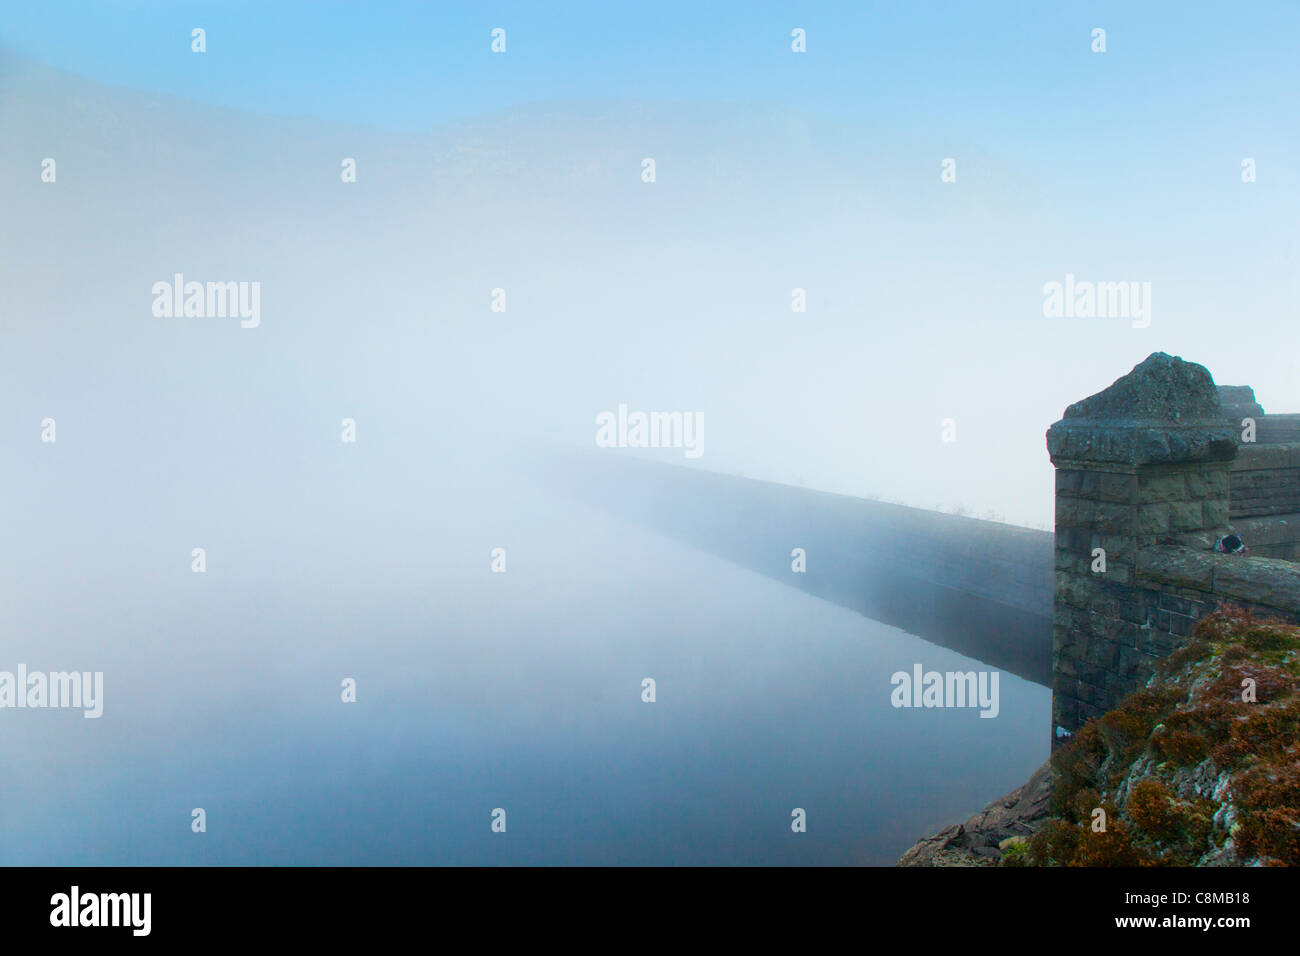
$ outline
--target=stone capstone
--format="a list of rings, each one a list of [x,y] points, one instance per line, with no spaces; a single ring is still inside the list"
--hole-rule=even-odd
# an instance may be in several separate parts
[[[1239,431],[1228,424],[1213,378],[1205,367],[1161,352],[1153,354],[1106,389],[1067,407],[1063,418],[1048,429],[1047,443],[1052,462],[1103,462],[1132,467],[1145,465],[1200,461],[1227,461],[1235,457]]]

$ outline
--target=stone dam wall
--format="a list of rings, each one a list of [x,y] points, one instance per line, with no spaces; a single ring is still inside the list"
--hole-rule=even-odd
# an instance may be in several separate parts
[[[1265,615],[1300,622],[1300,415],[1266,414],[1248,386],[1216,386],[1206,368],[1157,352],[1107,389],[1073,405],[1047,433],[1048,452],[1056,469],[1055,533],[626,457],[598,454],[564,468],[566,488],[586,501],[726,559],[1053,689],[1053,741],[1109,710],[1150,677],[1155,662],[1189,640],[1196,622],[1225,602]],[[1228,534],[1240,535],[1249,550],[1231,554],[1214,551],[1215,541]],[[808,569],[800,575],[791,570],[791,549],[805,549]]]
[[[1055,740],[1110,709],[1150,677],[1153,663],[1189,640],[1196,621],[1224,602],[1287,620],[1300,621],[1300,565],[1291,560],[1300,555],[1300,415],[1266,416],[1248,387],[1216,388],[1206,368],[1157,352],[1106,390],[1071,406],[1047,434],[1048,451],[1056,468],[1056,514],[1053,634],[1053,723]],[[1215,552],[1214,542],[1228,534],[1240,535],[1249,550],[1234,554]]]
[[[1275,443],[1242,444],[1230,469],[1230,527],[1248,542],[1252,555],[1300,560],[1300,440]]]
[[[1051,685],[1053,536],[1050,532],[656,462],[634,457],[597,454],[562,469],[585,477],[566,488],[587,502],[750,569],[1045,686]],[[806,552],[806,572],[794,573],[791,552],[796,547]]]

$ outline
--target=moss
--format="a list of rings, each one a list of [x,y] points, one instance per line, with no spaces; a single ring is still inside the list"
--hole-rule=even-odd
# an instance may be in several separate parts
[[[1254,682],[1256,703],[1272,702],[1288,695],[1294,691],[1295,678],[1285,670],[1251,660],[1226,666],[1218,677],[1204,688],[1201,695],[1201,700],[1224,700],[1235,703],[1246,703],[1242,698],[1247,680]]]
[[[1294,638],[1289,632],[1289,628],[1283,625],[1264,624],[1252,627],[1241,636],[1241,643],[1249,650],[1257,654],[1272,651],[1288,651],[1294,646]]]
[[[1086,787],[1076,793],[1071,810],[1073,811],[1068,818],[1073,822],[1079,822],[1086,823],[1091,821],[1093,810],[1101,805],[1101,796],[1097,789]]]
[[[1239,662],[1250,659],[1250,653],[1247,649],[1244,644],[1237,643],[1230,645],[1223,649],[1219,656],[1220,663],[1227,664],[1239,663]]]
[[[1138,782],[1131,790],[1125,811],[1134,831],[1132,839],[1145,847],[1150,858],[1165,863],[1185,865],[1193,863],[1211,848],[1209,842],[1215,805],[1207,800],[1184,801],[1174,796],[1159,778],[1149,777]]]
[[[1078,856],[1080,844],[1085,832],[1082,827],[1057,819],[1049,819],[1030,839],[1028,855],[1030,861],[1036,866],[1055,866],[1072,864]]]
[[[1028,841],[1023,839],[1018,839],[1009,843],[1002,852],[1000,862],[1001,866],[1022,867],[1030,865],[1030,849]]]
[[[1241,858],[1258,857],[1266,860],[1271,864],[1291,866],[1300,864],[1300,822],[1293,807],[1275,807],[1258,811],[1244,817],[1236,838],[1238,853]]]
[[[1208,754],[1208,744],[1201,735],[1187,730],[1179,729],[1152,738],[1152,748],[1158,760],[1172,763],[1178,766],[1188,766],[1199,764]]]
[[[1053,765],[1056,774],[1052,805],[1054,814],[1072,819],[1078,819],[1077,805],[1080,793],[1089,790],[1096,792],[1102,764],[1108,753],[1094,722],[1089,722],[1053,755]]]
[[[1174,810],[1169,792],[1159,779],[1147,778],[1137,783],[1131,791],[1125,810],[1136,827],[1158,841],[1172,841],[1181,833],[1181,822],[1179,816]]]
[[[1125,867],[1150,866],[1156,862],[1144,850],[1134,843],[1131,833],[1122,821],[1116,820],[1110,823],[1105,832],[1085,832],[1083,839],[1079,841],[1077,854],[1071,865],[1091,867]]]
[[[1294,753],[1294,743],[1290,759],[1274,763],[1260,762],[1246,770],[1232,787],[1239,809],[1238,829],[1234,835],[1239,857],[1246,858],[1255,856],[1272,858],[1288,865],[1300,865],[1300,789],[1300,756]]]
[[[1235,769],[1261,760],[1270,761],[1284,760],[1288,750],[1300,736],[1300,701],[1292,700],[1287,706],[1266,708],[1244,703],[1232,708],[1234,719],[1225,723],[1225,736],[1214,751],[1215,762],[1222,769]]]
[[[1196,624],[1193,641],[1158,664],[1152,684],[1130,695],[1109,713],[1087,723],[1052,756],[1056,777],[1050,818],[1011,865],[1108,866],[1193,865],[1232,842],[1239,860],[1267,865],[1300,865],[1300,627],[1260,618],[1226,606]],[[1105,808],[1109,825],[1103,834],[1091,831],[1093,808]],[[1231,804],[1231,813],[1225,817],[1222,804],[1204,793],[1207,780],[1215,783],[1215,796]],[[1242,701],[1242,682],[1254,681],[1255,701]]]
[[[1213,653],[1213,646],[1207,640],[1193,640],[1192,642],[1178,649],[1168,656],[1157,661],[1154,668],[1156,673],[1165,675],[1178,673],[1197,663],[1209,658]]]

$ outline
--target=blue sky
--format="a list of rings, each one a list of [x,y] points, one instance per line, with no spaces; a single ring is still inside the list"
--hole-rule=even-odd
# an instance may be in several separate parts
[[[991,3],[453,3],[157,3],[53,2],[5,5],[0,17],[0,44],[42,62],[104,82],[258,112],[321,117],[408,130],[539,101],[618,97],[697,101],[775,102],[854,122],[942,128],[1014,149],[1030,149],[1049,132],[1051,140],[1087,142],[1132,134],[1143,142],[1197,128],[1256,138],[1260,150],[1295,126],[1292,97],[1300,79],[1293,46],[1300,29],[1300,3]],[[790,53],[790,30],[798,25],[808,32],[808,54]],[[190,53],[190,29],[206,28],[208,53]],[[1106,28],[1108,51],[1102,56],[1090,51],[1091,29]],[[508,53],[490,53],[490,30],[507,29]]]
[[[787,441],[826,451],[821,469],[769,466],[766,434],[732,434],[732,446],[754,457],[721,467],[856,494],[885,494],[927,507],[961,497],[1026,521],[1049,520],[1051,483],[1041,433],[1067,404],[1103,387],[1157,349],[1205,363],[1221,383],[1253,385],[1269,411],[1300,410],[1300,357],[1293,346],[1300,299],[1300,153],[1294,92],[1300,88],[1300,2],[1254,4],[1002,2],[956,3],[226,3],[64,3],[0,7],[0,47],[91,81],[181,97],[147,132],[175,136],[175,117],[204,116],[213,136],[196,135],[186,180],[158,194],[184,197],[214,162],[242,169],[231,203],[275,204],[314,224],[301,192],[258,196],[277,176],[248,177],[248,162],[264,163],[292,183],[319,162],[336,181],[338,157],[305,155],[301,125],[272,124],[290,139],[267,144],[242,115],[208,116],[186,101],[250,112],[376,126],[420,147],[414,133],[466,119],[467,136],[508,143],[514,131],[495,114],[545,103],[545,139],[520,138],[519,155],[560,175],[536,187],[516,184],[524,213],[551,201],[553,182],[578,183],[565,197],[574,220],[595,225],[590,255],[605,256],[602,236],[633,237],[648,253],[638,268],[693,247],[699,255],[674,259],[704,319],[689,328],[719,349],[748,350],[729,379],[717,378],[706,348],[691,365],[675,352],[627,358],[611,398],[571,419],[582,422],[639,388],[659,388],[664,407],[699,408],[701,388],[747,423],[771,392],[762,375],[799,355],[792,377],[812,383],[802,405],[771,402]],[[856,483],[871,470],[856,403],[874,401],[858,370],[883,356],[903,356],[892,368],[921,379],[933,401],[923,415],[983,415],[991,435],[1014,408],[1025,490],[968,489],[973,475],[994,474],[1007,454],[951,470],[952,493]],[[1156,317],[1151,329],[1047,321],[1041,314],[1042,284],[1067,276],[1152,282]],[[30,164],[61,144],[75,170],[85,116],[34,107],[0,114],[13,126],[0,158]],[[571,176],[625,149],[661,158],[661,184],[626,208],[599,191],[615,180]],[[767,269],[779,304],[795,284],[816,287],[826,306],[807,335],[760,327]],[[562,109],[592,99],[655,101],[656,110],[612,109],[627,125],[603,133],[595,110]],[[125,147],[96,158],[104,183],[137,183]],[[593,351],[580,386],[595,388],[614,361]],[[939,162],[958,156],[962,177],[952,189],[939,183]],[[248,275],[281,255],[274,247],[248,248]],[[119,210],[100,206],[100,219],[75,218],[117,233]],[[636,323],[620,312],[614,331],[640,347]],[[207,53],[190,53],[190,29],[207,29]],[[492,28],[507,29],[508,53],[490,52]],[[808,53],[790,52],[792,28],[807,30]],[[341,130],[349,149],[362,150],[367,131]],[[1242,158],[1257,160],[1258,182],[1242,183]],[[1093,28],[1107,30],[1107,52],[1091,52]],[[543,212],[517,222],[549,236]],[[10,88],[40,104],[39,90],[15,80]],[[442,280],[453,290],[473,282],[450,271]],[[355,247],[386,249],[381,231]],[[659,312],[688,319],[675,300]],[[546,275],[569,276],[561,260]],[[637,164],[626,181],[641,188]],[[488,193],[502,181],[483,174]]]

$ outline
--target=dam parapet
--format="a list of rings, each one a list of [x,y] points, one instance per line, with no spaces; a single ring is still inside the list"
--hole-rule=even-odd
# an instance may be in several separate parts
[[[1300,617],[1300,513],[1300,415],[1266,416],[1249,386],[1217,387],[1205,367],[1157,352],[1105,390],[1070,406],[1047,433],[1048,452],[1056,469],[1053,618],[1053,739],[1112,709],[1125,694],[1146,683],[1155,662],[1189,640],[1194,623],[1224,602],[1292,622]],[[1249,550],[1237,554],[1215,551],[1216,542],[1230,535],[1240,536]]]
[[[564,460],[548,471],[564,477],[564,489],[584,501],[763,575],[1047,687],[1051,682],[1053,535],[1047,531],[623,456],[602,454]]]

